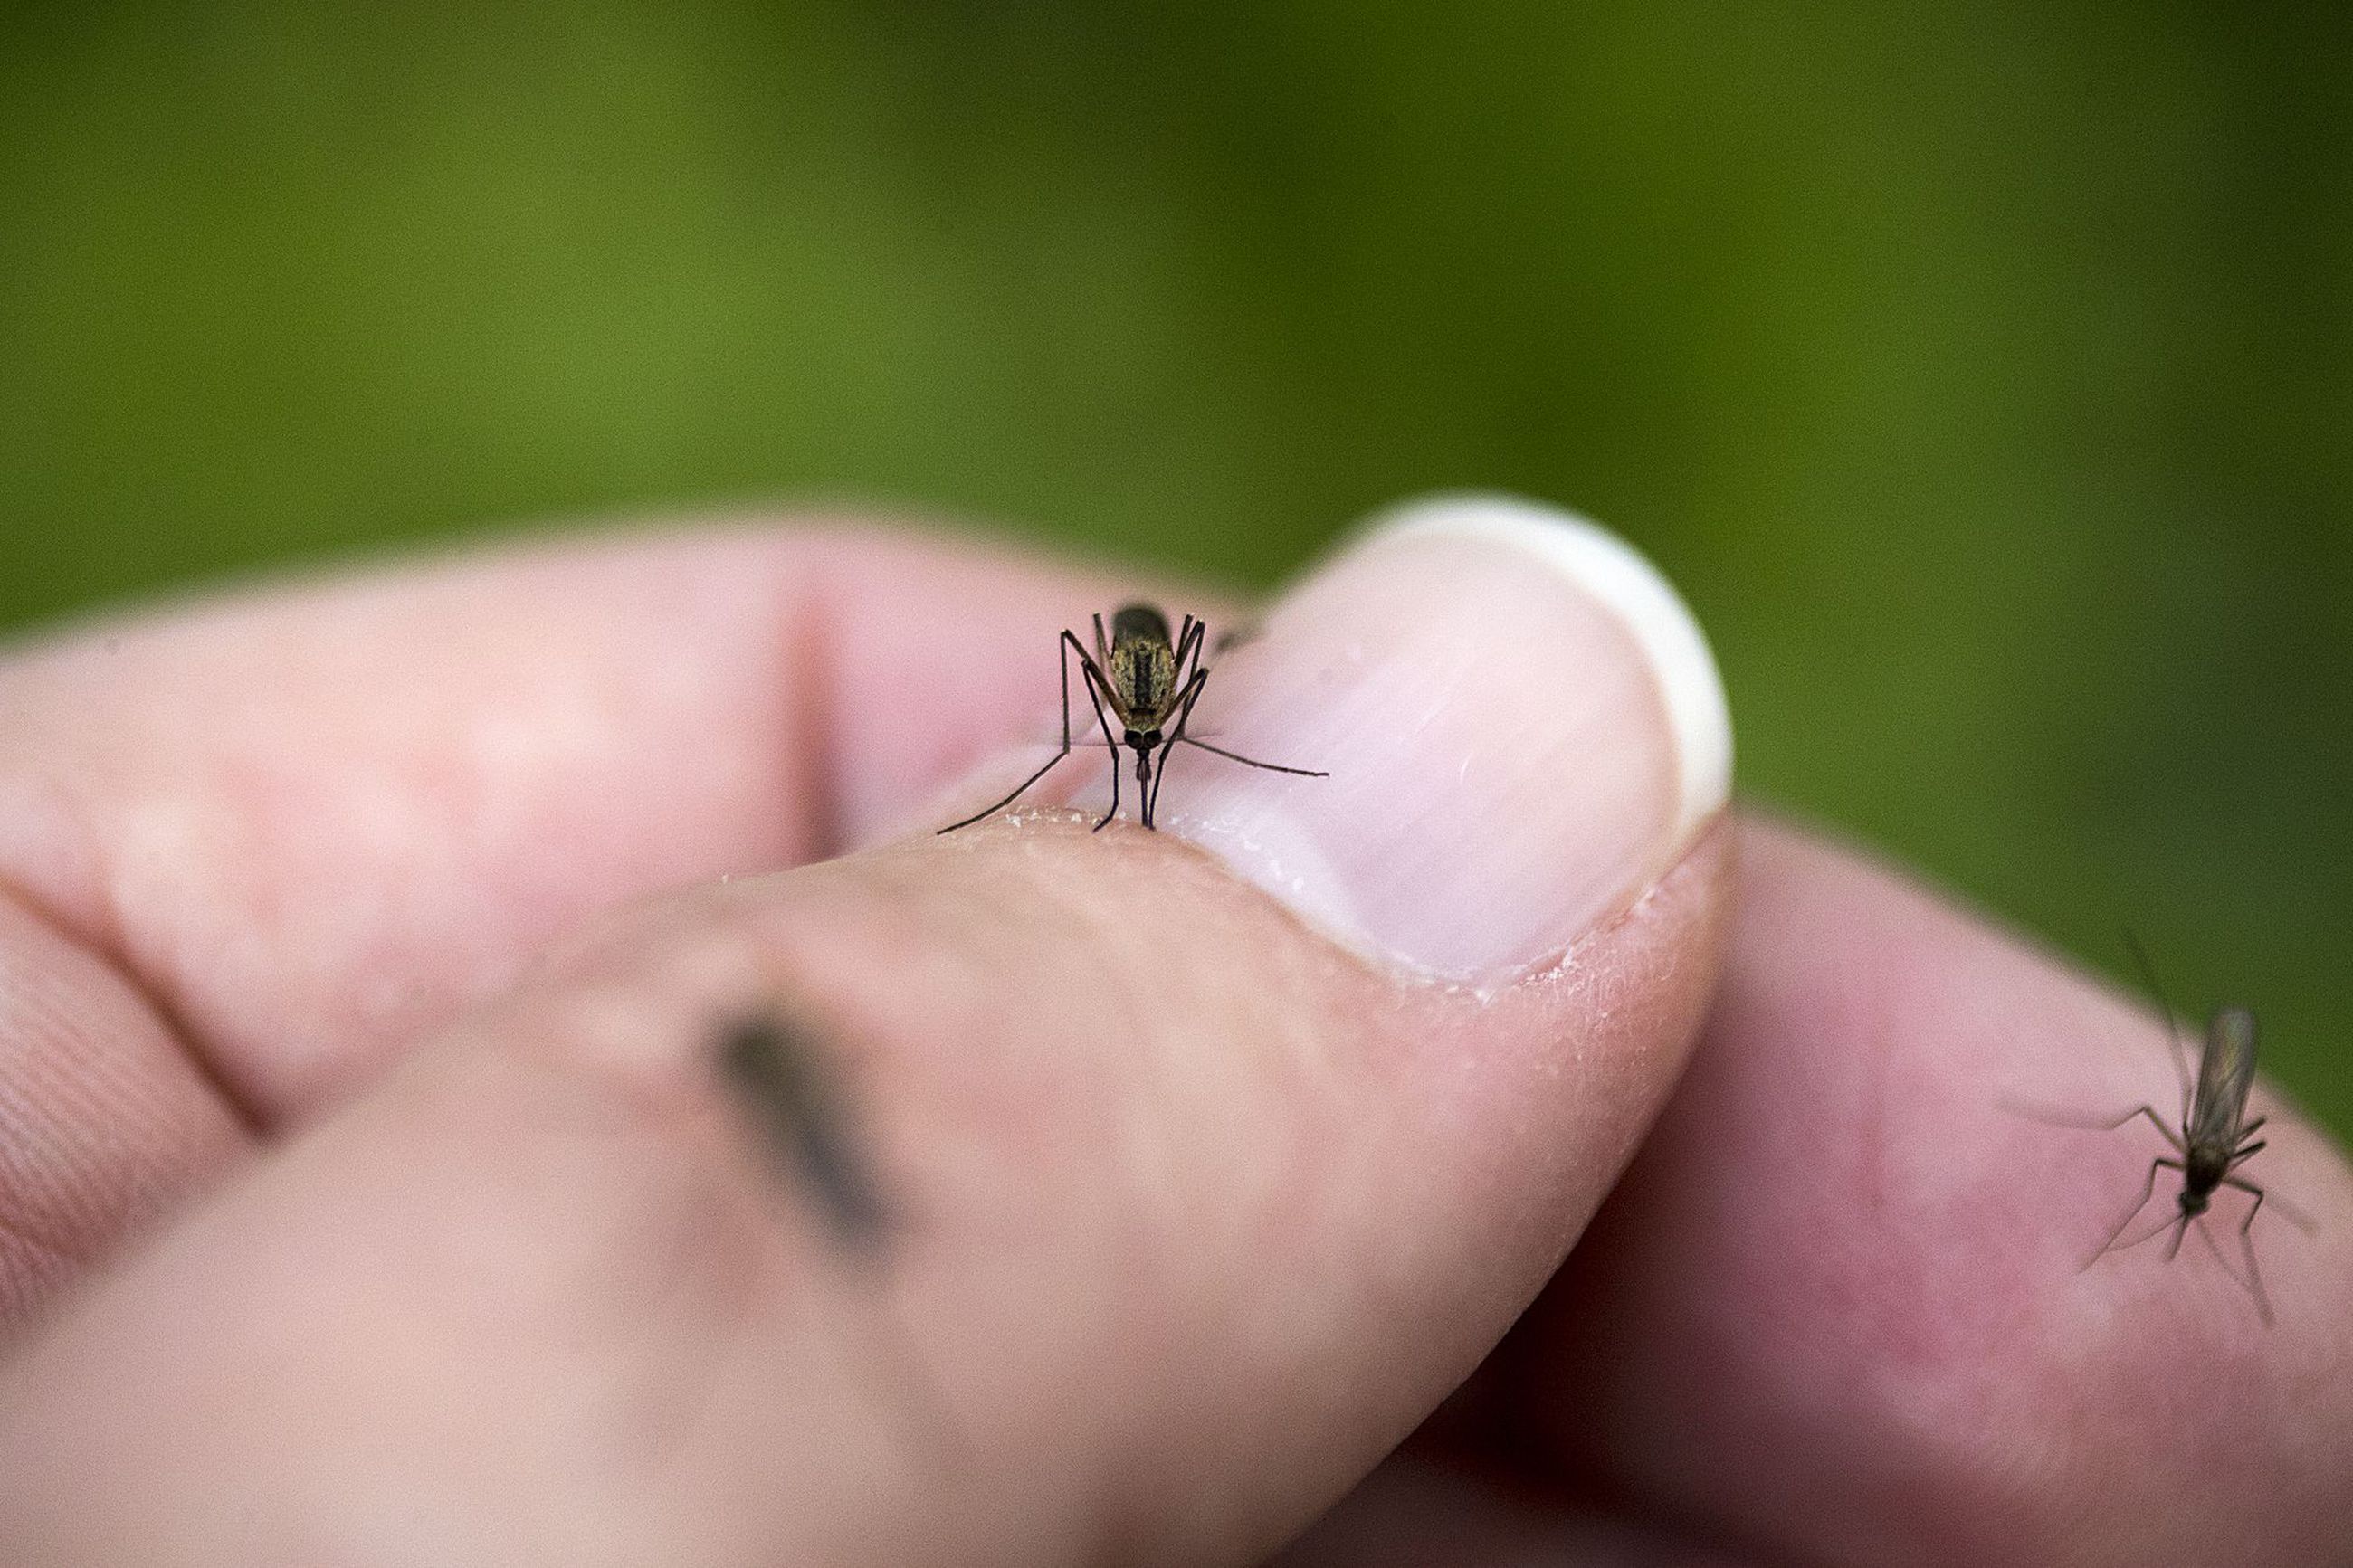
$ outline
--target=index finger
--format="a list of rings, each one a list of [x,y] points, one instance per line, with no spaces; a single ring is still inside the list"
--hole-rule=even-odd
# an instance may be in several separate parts
[[[71,629],[0,658],[0,882],[46,922],[114,963],[255,1121],[284,1119],[515,977],[543,943],[600,908],[702,879],[799,864],[904,813],[953,773],[1051,709],[1054,634],[1114,593],[1109,579],[970,543],[848,528],[741,526],[530,545],[262,592]]]

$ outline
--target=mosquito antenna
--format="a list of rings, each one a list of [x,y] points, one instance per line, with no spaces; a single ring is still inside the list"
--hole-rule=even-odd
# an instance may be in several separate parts
[[[2122,929],[2122,935],[2144,982],[2161,1010],[2181,1093],[2182,1116],[2186,1126],[2193,1095],[2193,1076],[2189,1064],[2187,1049],[2179,1032],[2177,1016],[2158,978],[2155,967],[2135,932],[2128,927]]]
[[[1177,741],[1253,768],[1297,776],[1329,777],[1328,772],[1276,764],[1250,758],[1197,739],[1188,734],[1176,736]]]

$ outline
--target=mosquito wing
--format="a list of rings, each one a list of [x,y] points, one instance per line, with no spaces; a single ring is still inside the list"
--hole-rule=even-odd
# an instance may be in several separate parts
[[[2253,1015],[2242,1007],[2218,1009],[2209,1025],[2189,1117],[2188,1138],[2190,1144],[2235,1148],[2254,1075],[2256,1058],[2256,1024]]]

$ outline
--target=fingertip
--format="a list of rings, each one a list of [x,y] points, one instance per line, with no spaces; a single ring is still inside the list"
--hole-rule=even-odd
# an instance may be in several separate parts
[[[1735,735],[1724,687],[1711,647],[1692,610],[1666,576],[1628,541],[1579,514],[1504,493],[1462,492],[1420,498],[1377,516],[1366,526],[1365,534],[1399,540],[1424,538],[1479,541],[1546,564],[1613,615],[1630,635],[1655,680],[1677,760],[1677,812],[1668,839],[1680,845],[1725,806],[1730,796]]]
[[[1694,618],[1664,579],[1625,543],[1577,516],[1498,497],[1455,497],[1412,504],[1383,517],[1270,607],[1254,636],[1211,668],[1186,739],[1159,755],[1160,826],[1202,846],[1317,928],[1362,953],[1425,975],[1487,987],[1559,958],[1588,928],[1641,897],[1722,811],[1729,785],[1731,730],[1714,662]],[[1020,805],[1119,798],[1083,700],[1065,709],[1077,753]],[[972,805],[1018,783],[1046,754],[997,769]]]

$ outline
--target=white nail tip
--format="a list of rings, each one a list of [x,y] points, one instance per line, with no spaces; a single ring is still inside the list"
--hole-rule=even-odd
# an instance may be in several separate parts
[[[1366,533],[1381,539],[1437,538],[1472,541],[1514,550],[1559,572],[1617,616],[1647,658],[1658,683],[1677,751],[1680,807],[1676,836],[1679,840],[1726,804],[1732,777],[1733,739],[1728,707],[1716,663],[1695,618],[1673,587],[1651,562],[1617,535],[1576,514],[1509,495],[1441,494],[1406,502],[1370,520]]]

